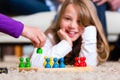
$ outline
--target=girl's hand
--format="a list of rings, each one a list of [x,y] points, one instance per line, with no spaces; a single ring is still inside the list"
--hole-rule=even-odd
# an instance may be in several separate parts
[[[56,33],[58,33],[58,37],[59,36],[61,40],[65,40],[72,46],[73,45],[71,40],[67,34],[63,31],[61,29]]]
[[[91,0],[96,3],[97,3],[98,7],[99,6],[107,2],[109,0]]]

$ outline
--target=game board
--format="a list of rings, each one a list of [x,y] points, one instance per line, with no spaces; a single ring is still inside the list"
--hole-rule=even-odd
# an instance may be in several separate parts
[[[30,67],[32,68],[19,68],[19,72],[24,71],[29,71],[33,70],[37,72],[45,72],[49,71],[58,72],[62,72],[60,71],[65,72],[82,72],[93,71],[93,67],[79,67],[69,66],[65,68],[39,68],[41,67],[36,68]]]
[[[69,66],[71,65],[67,66],[69,65],[66,66],[64,63],[64,58],[60,58],[60,62],[58,65],[58,59],[57,58],[51,59],[53,58],[47,58],[45,55],[45,60],[43,65],[45,66],[43,67],[38,67],[34,68],[36,67],[31,67],[30,60],[31,59],[27,58],[26,59],[25,58],[26,62],[24,62],[24,58],[20,58],[19,71],[19,72],[24,71],[31,71],[32,70],[42,72],[48,72],[46,71],[52,72],[50,71],[57,72],[61,72],[59,71],[66,72],[77,72],[92,71],[93,69],[93,68],[89,66],[88,67],[85,61],[87,59],[84,57],[79,57],[81,58],[77,57],[74,59],[76,60],[74,64],[74,65]],[[79,64],[79,59],[81,61]],[[51,62],[52,59],[53,62]]]
[[[18,68],[19,73],[20,72],[25,71],[31,71],[32,70],[37,71],[39,69],[37,68],[29,67],[31,68]]]

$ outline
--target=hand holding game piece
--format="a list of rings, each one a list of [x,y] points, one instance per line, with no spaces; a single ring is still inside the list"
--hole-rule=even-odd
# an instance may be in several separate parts
[[[37,50],[37,54],[42,54],[43,50],[42,52],[42,48],[38,48]]]

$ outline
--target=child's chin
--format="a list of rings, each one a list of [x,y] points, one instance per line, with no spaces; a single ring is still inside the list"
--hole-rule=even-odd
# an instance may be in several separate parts
[[[77,40],[78,39],[75,39],[71,38],[72,43],[73,42]]]

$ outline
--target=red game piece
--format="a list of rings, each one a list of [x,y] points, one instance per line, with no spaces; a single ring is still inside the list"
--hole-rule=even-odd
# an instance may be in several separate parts
[[[80,57],[80,61],[85,61],[86,59],[86,57]]]
[[[74,66],[77,67],[79,66],[79,57],[76,57],[75,60]]]
[[[87,66],[86,62],[80,62],[79,66],[82,67],[86,67]]]
[[[86,57],[80,57],[80,62],[79,66],[82,67],[86,67],[87,65],[85,61],[86,59]]]

